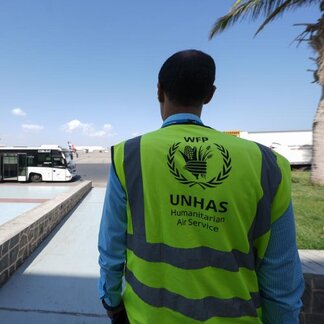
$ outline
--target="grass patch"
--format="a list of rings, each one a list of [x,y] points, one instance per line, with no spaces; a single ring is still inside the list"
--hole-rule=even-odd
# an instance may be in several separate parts
[[[324,249],[324,186],[317,186],[310,183],[310,171],[292,171],[292,198],[294,209],[296,223],[297,239],[297,244],[299,249]]]

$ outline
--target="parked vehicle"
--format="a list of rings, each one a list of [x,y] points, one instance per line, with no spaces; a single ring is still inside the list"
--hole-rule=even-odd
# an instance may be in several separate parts
[[[235,131],[227,131],[225,132],[231,135],[249,140],[259,143],[271,148],[287,158],[290,163],[292,167],[310,167],[312,158],[312,131],[308,130],[290,131],[272,131],[252,132],[248,132],[233,130]]]
[[[71,181],[76,175],[76,166],[73,160],[72,152],[59,146],[50,145],[50,146],[43,145],[39,147],[26,147],[22,146],[18,147],[0,147],[0,181],[16,181],[23,182],[30,181],[34,182],[49,181]]]
[[[312,152],[312,145],[304,144],[306,145],[283,145],[279,143],[275,142],[274,141],[270,147],[275,151],[282,155],[290,162],[291,166],[311,166]]]

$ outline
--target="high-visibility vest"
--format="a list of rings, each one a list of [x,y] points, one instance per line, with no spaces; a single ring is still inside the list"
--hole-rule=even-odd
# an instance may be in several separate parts
[[[257,274],[258,267],[264,256],[268,244],[272,223],[286,211],[290,202],[290,169],[288,161],[264,146],[225,134],[200,125],[190,124],[175,124],[116,145],[112,150],[113,166],[127,197],[127,254],[125,278],[126,284],[123,300],[131,323],[226,323],[261,323],[262,313]]]

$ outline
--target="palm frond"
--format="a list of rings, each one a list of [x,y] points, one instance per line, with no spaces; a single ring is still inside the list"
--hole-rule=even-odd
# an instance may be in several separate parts
[[[238,21],[244,19],[249,18],[254,20],[262,16],[266,17],[265,21],[261,25],[258,29],[255,34],[256,35],[270,22],[281,15],[285,12],[289,10],[296,9],[302,6],[308,6],[321,3],[322,0],[270,0],[266,1],[258,0],[236,0],[230,9],[228,14],[219,18],[213,26],[210,33],[209,38],[210,39],[227,29]]]
[[[254,36],[255,36],[270,22],[276,18],[280,15],[283,14],[286,9],[295,2],[301,2],[297,0],[293,1],[294,0],[286,0],[284,3],[277,7],[276,8],[273,12],[271,12],[267,18],[265,20],[260,26],[257,30]]]
[[[289,8],[290,9],[295,9],[301,6],[306,6],[315,4],[319,4],[322,0],[271,0],[267,0],[269,1],[264,1],[263,16],[268,16],[280,7],[285,7],[282,9],[284,13],[284,11]],[[287,8],[286,4],[288,4]]]
[[[216,35],[222,32],[240,19],[244,18],[249,14],[254,11],[255,11],[259,10],[260,4],[262,7],[262,0],[251,0],[245,1],[243,4],[242,0],[237,0],[232,7],[230,11],[227,15],[224,16],[219,18],[214,25],[210,33],[209,37],[210,39]]]
[[[273,7],[269,7],[268,9],[272,11],[268,12],[267,10],[267,17],[257,30],[254,36],[256,36],[268,23],[282,15],[287,11],[296,9],[301,6],[311,5],[312,4],[319,3],[322,1],[320,0],[306,0],[308,1],[302,0],[287,0],[282,3],[282,4],[278,6],[273,10]],[[277,1],[272,1],[275,2]]]

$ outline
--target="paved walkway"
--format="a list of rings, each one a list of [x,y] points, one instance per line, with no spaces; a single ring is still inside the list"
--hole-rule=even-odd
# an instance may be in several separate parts
[[[105,188],[94,188],[66,221],[45,240],[0,290],[0,322],[14,324],[26,323],[31,324],[45,324],[110,323],[99,301],[97,293],[97,283],[99,268],[97,261],[98,256],[97,247],[97,237]]]
[[[324,275],[324,250],[299,250],[299,252],[300,258],[302,262],[303,272],[306,273]]]

